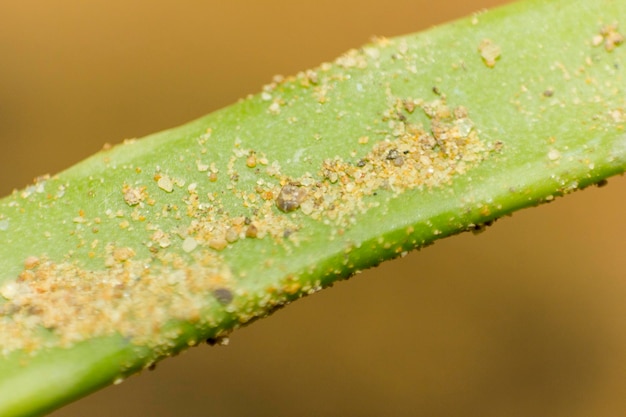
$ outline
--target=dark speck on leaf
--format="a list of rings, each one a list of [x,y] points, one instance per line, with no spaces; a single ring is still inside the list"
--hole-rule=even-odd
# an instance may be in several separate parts
[[[387,160],[393,160],[399,157],[400,155],[397,149],[391,149],[388,153],[386,157]]]
[[[301,203],[306,196],[306,188],[301,187],[297,184],[289,183],[283,186],[275,202],[278,209],[284,212],[290,212],[295,210],[299,208]]]
[[[233,299],[233,295],[231,291],[229,289],[225,288],[218,288],[212,291],[213,296],[217,299],[220,304],[225,305],[229,304],[232,300]]]

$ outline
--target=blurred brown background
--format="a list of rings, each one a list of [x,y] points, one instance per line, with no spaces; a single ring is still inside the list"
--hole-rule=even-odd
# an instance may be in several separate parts
[[[617,416],[626,414],[626,262],[622,256],[626,181],[619,177],[600,189],[592,189],[503,220],[478,237],[468,234],[443,241],[301,301],[232,335],[230,347],[201,347],[159,364],[156,369],[104,390],[54,413],[54,417],[87,416],[520,416]],[[376,35],[391,36],[416,31],[502,2],[498,0],[447,1],[389,0],[376,2],[265,0],[261,1],[61,0],[26,0],[0,2],[0,194],[6,194],[43,173],[54,173],[100,149],[105,142],[115,143],[180,124],[258,91],[275,73],[292,74],[330,59]]]

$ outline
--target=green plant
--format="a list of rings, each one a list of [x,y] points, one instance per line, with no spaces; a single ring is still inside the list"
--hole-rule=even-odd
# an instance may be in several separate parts
[[[3,201],[0,222],[4,241],[2,257],[5,333],[14,336],[5,340],[2,389],[16,401],[6,403],[6,413],[46,408],[124,376],[182,348],[206,338],[218,340],[236,326],[351,273],[453,233],[478,228],[504,214],[598,182],[624,170],[623,81],[617,67],[623,58],[622,38],[613,22],[623,18],[624,8],[610,2],[595,4],[526,2],[418,35],[386,41],[347,54],[334,63],[271,85],[262,94],[190,124],[97,155],[54,178],[46,178]],[[64,295],[62,302],[46,296],[29,297],[31,291]],[[520,40],[518,29],[532,24],[537,31]],[[81,321],[72,320],[86,305],[96,307]],[[60,375],[54,390],[45,375]],[[103,293],[112,304],[96,305]],[[32,229],[42,220],[47,229]],[[557,13],[559,21],[570,24],[554,27]]]

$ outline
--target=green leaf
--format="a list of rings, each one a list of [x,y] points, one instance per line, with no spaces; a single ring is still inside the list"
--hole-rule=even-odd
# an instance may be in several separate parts
[[[0,412],[8,416],[41,413],[123,378],[187,347],[208,339],[217,342],[236,328],[306,294],[310,294],[356,272],[448,235],[478,228],[514,210],[544,202],[623,172],[626,165],[623,38],[616,23],[626,18],[626,7],[614,1],[525,1],[414,35],[377,42],[347,53],[334,62],[270,84],[260,94],[184,126],[108,149],[53,177],[44,178],[0,201]]]

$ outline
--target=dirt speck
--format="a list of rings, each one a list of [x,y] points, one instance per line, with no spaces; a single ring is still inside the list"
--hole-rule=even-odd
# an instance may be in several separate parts
[[[252,150],[249,155],[246,159],[246,166],[250,168],[255,168],[257,164],[257,159],[255,154]]]
[[[164,191],[171,193],[173,190],[174,183],[170,177],[166,175],[161,175],[157,180],[157,184],[159,188],[160,188]]]
[[[268,108],[268,112],[271,114],[276,115],[280,114],[281,110],[280,102],[278,101],[273,101]]]
[[[211,248],[215,250],[220,251],[224,250],[228,245],[228,241],[224,238],[220,237],[217,237],[210,240],[209,239],[208,246]]]
[[[137,205],[143,201],[147,196],[146,191],[146,187],[131,187],[130,185],[124,184],[122,191],[124,200],[129,206],[133,206]]]
[[[284,185],[281,190],[276,199],[276,205],[280,211],[287,213],[291,212],[299,208],[302,202],[306,196],[306,189],[297,183],[291,182]]]
[[[492,40],[488,39],[483,39],[480,43],[478,49],[479,52],[483,61],[487,67],[492,68],[496,66],[496,61],[500,58],[501,54],[501,49],[499,45],[495,44]]]
[[[595,35],[592,39],[592,45],[597,46],[604,45],[605,50],[609,52],[613,51],[616,47],[624,43],[625,38],[617,29],[618,25],[615,23],[613,24],[606,25],[601,28],[599,33]]]
[[[135,256],[135,252],[132,248],[126,247],[120,247],[114,249],[112,254],[115,261],[119,263],[120,262],[125,262],[129,260]]]
[[[548,159],[552,161],[556,161],[560,159],[561,157],[561,156],[560,152],[556,149],[550,149],[548,153]]]
[[[220,304],[226,305],[231,303],[234,297],[232,291],[227,288],[222,287],[218,288],[217,288],[212,291],[213,296],[220,302]]]
[[[185,238],[182,244],[182,247],[185,252],[189,253],[195,250],[197,246],[198,245],[196,240],[195,239],[191,237],[186,237],[188,238]]]
[[[38,266],[41,262],[39,257],[34,256],[30,256],[24,260],[24,268],[27,270],[31,270]]]

